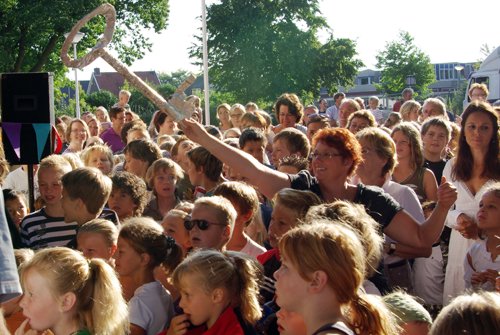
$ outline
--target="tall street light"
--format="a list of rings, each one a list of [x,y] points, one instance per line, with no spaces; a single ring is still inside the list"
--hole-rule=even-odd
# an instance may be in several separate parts
[[[75,76],[75,98],[76,114],[76,118],[80,118],[80,112],[79,93],[79,88],[78,77],[77,72],[78,74],[78,70],[75,66],[74,70]],[[77,59],[77,44],[85,35],[84,33],[78,32],[77,32],[74,37],[72,43],[73,45],[74,59]],[[70,33],[65,33],[64,35],[66,39],[69,34]]]

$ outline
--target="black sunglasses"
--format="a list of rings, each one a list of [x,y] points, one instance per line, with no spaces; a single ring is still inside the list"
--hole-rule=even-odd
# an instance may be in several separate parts
[[[184,221],[184,226],[186,230],[190,231],[194,228],[195,224],[200,230],[204,230],[208,229],[209,225],[227,226],[226,225],[226,224],[217,223],[206,221],[208,220],[202,220],[190,219]]]

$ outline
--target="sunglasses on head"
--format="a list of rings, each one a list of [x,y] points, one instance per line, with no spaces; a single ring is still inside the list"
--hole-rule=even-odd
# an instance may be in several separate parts
[[[184,225],[185,229],[189,231],[193,229],[196,225],[200,230],[204,230],[208,229],[209,225],[227,226],[225,225],[227,224],[216,223],[205,220],[188,219],[184,221]]]

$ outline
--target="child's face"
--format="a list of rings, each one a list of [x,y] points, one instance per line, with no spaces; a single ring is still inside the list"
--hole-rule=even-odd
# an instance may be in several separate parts
[[[163,220],[161,224],[164,230],[164,233],[168,236],[170,236],[175,239],[176,243],[182,247],[185,252],[192,246],[191,241],[189,235],[189,231],[186,230],[184,226],[184,220],[180,217],[176,215],[171,215],[167,214]]]
[[[277,202],[274,207],[271,216],[270,224],[269,229],[269,242],[274,249],[278,246],[278,242],[282,235],[284,234],[294,226],[295,226],[296,220],[297,219],[295,211],[288,208],[284,206]]]
[[[167,169],[158,171],[153,181],[153,187],[157,196],[160,197],[171,197],[174,195],[177,181],[177,177],[173,171]]]
[[[370,99],[369,101],[369,105],[370,109],[372,109],[373,110],[378,108],[378,101],[374,99]]]
[[[430,126],[426,134],[422,136],[424,151],[435,154],[441,154],[445,147],[447,143],[447,139],[446,132],[442,127],[436,126]]]
[[[202,183],[202,179],[203,173],[202,168],[198,169],[192,161],[188,158],[186,158],[187,162],[187,169],[185,170],[188,175],[190,181],[193,186],[200,186]]]
[[[81,232],[77,234],[77,240],[78,250],[81,251],[86,258],[100,258],[109,261],[113,255],[116,248],[114,248],[107,243],[103,235],[103,234],[91,232]]]
[[[182,276],[181,281],[180,293],[181,297],[179,305],[183,310],[186,315],[188,315],[190,323],[197,326],[205,324],[209,327],[214,324],[218,317],[214,312],[214,306],[215,302],[212,300],[212,296],[204,290],[199,278],[196,275],[187,273]]]
[[[61,322],[62,317],[61,306],[61,302],[53,295],[49,279],[33,269],[31,269],[25,274],[24,287],[24,294],[20,302],[20,305],[23,309],[23,314],[29,321],[29,325],[33,330],[42,331],[49,329],[54,329],[59,322]]]
[[[222,223],[216,214],[216,209],[210,207],[205,205],[200,205],[195,205],[191,214],[192,220],[205,220],[209,223],[207,229],[202,230],[196,224],[189,232],[191,243],[194,248],[204,248],[221,250],[228,241],[229,239],[229,226]]]
[[[496,196],[493,192],[488,192],[483,195],[479,205],[479,209],[477,213],[477,219],[478,227],[483,230],[490,231],[500,231],[499,216],[500,218],[500,197]]]
[[[398,159],[407,158],[411,155],[411,151],[410,142],[409,138],[405,135],[404,135],[402,131],[397,131],[391,136],[394,141],[396,145],[396,150]]]
[[[101,122],[106,122],[106,118],[104,112],[100,110],[97,110],[96,113],[96,118]]]
[[[351,121],[350,125],[349,126],[349,130],[354,134],[355,134],[359,131],[369,126],[369,123],[367,119],[363,117],[354,117]]]
[[[137,205],[133,201],[131,195],[127,193],[123,190],[116,188],[115,187],[112,191],[108,200],[108,207],[117,213],[120,220],[130,217],[134,216],[134,212],[137,208]]]
[[[282,254],[282,263],[279,269],[273,275],[276,280],[275,286],[276,290],[276,301],[279,306],[289,311],[297,312],[298,308],[307,297],[307,288],[309,283],[300,276],[295,266]]]
[[[115,269],[117,273],[121,276],[125,277],[134,275],[138,271],[142,268],[141,265],[142,260],[140,254],[135,251],[127,240],[123,238],[119,237],[117,244],[117,250],[114,255],[115,261]]]
[[[125,106],[129,101],[129,97],[125,94],[119,94],[119,101],[120,105]]]
[[[27,207],[23,200],[18,197],[14,198],[15,199],[5,201],[5,205],[8,213],[11,218],[16,226],[19,226],[22,220],[27,214]]]
[[[285,141],[281,139],[277,139],[279,140],[274,141],[272,145],[273,151],[272,150],[272,155],[271,157],[273,165],[276,167],[279,165],[279,161],[284,157],[290,156],[292,153],[288,148],[286,141]]]
[[[62,185],[61,181],[62,175],[61,173],[51,168],[43,168],[38,170],[38,181],[40,194],[42,199],[47,205],[51,205],[59,203],[61,199],[62,195]]]
[[[303,335],[307,334],[304,318],[300,314],[293,312],[286,311],[285,309],[281,308],[276,314],[277,318],[278,330],[281,335]]]
[[[104,175],[108,175],[110,174],[112,169],[111,164],[111,162],[106,154],[98,151],[94,151],[89,154],[88,162],[88,166],[90,167],[94,167],[100,170]]]
[[[133,157],[131,154],[127,153],[126,155],[125,153],[125,163],[124,167],[125,171],[132,173],[142,178],[142,177],[146,175],[147,170],[149,166],[147,161],[143,161],[139,159]]]
[[[265,148],[262,143],[261,141],[247,141],[242,149],[245,152],[249,154],[259,161],[261,163],[263,163],[264,159],[265,152]]]
[[[62,192],[61,203],[64,213],[64,218],[65,222],[69,223],[77,221],[80,215],[79,208],[81,208],[79,203],[79,199],[71,199],[68,194],[66,190],[63,188]]]

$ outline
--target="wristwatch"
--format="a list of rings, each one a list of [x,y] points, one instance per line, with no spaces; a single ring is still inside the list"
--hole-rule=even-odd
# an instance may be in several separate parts
[[[391,242],[390,245],[389,251],[386,253],[389,255],[391,255],[395,253],[397,244],[393,242]]]

